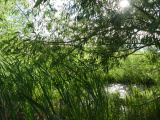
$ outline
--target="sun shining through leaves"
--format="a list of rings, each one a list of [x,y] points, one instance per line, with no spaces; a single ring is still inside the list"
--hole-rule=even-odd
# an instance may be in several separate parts
[[[34,120],[40,119],[57,120],[63,119],[67,120],[86,119],[105,120],[109,119],[111,120],[118,119],[127,120],[131,119],[135,120],[140,118],[146,120],[160,120],[160,96],[159,84],[160,72],[160,13],[160,0],[133,0],[42,0],[0,0],[0,30],[0,111],[0,120],[5,120],[9,119],[18,120],[23,120],[27,119]]]
[[[128,0],[122,0],[122,2],[121,0],[119,4],[121,8],[124,8],[129,6],[129,4]]]

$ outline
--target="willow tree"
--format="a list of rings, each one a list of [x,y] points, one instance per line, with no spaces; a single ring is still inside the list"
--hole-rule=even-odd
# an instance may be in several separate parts
[[[57,11],[55,8],[56,3],[54,1],[44,0],[37,0],[30,10],[29,9],[26,13],[22,10],[21,14],[29,20],[24,24],[26,25],[19,35],[25,40],[33,43],[36,42],[32,48],[33,52],[40,50],[35,48],[42,45],[49,46],[47,45],[54,46],[61,54],[58,59],[65,58],[75,51],[79,51],[81,58],[84,53],[91,54],[87,61],[91,61],[88,63],[92,66],[97,63],[97,59],[100,60],[101,65],[108,70],[109,62],[111,59],[114,60],[124,57],[137,51],[145,47],[155,45],[158,49],[160,45],[159,41],[160,33],[160,15],[159,17],[160,4],[159,0],[153,0],[149,1],[143,0],[129,0],[129,5],[123,9],[120,5],[121,0],[71,0],[66,3],[63,7],[59,13],[59,17],[56,16]],[[36,15],[41,14],[41,18],[37,20],[39,22],[35,23],[33,16],[38,16]],[[35,32],[40,25],[42,27],[38,29],[41,32]],[[48,34],[46,36],[39,33],[47,33],[46,30]],[[31,39],[31,34],[33,35],[32,40]],[[29,35],[29,39],[25,37]],[[62,50],[59,48],[66,48]],[[32,19],[28,16],[31,15]],[[25,48],[28,49],[28,46]],[[18,48],[14,50],[18,50]]]
[[[72,45],[74,46],[74,50],[78,49],[82,52],[87,52],[91,54],[90,61],[95,61],[96,58],[99,57],[103,66],[106,66],[110,58],[111,59],[115,59],[124,57],[137,51],[148,46],[156,46],[158,49],[160,46],[160,24],[160,15],[159,17],[160,4],[159,0],[153,0],[149,1],[143,0],[128,0],[129,4],[127,7],[123,8],[119,5],[122,0],[76,0],[72,1],[71,1],[66,10],[66,18],[72,18],[72,20],[70,19],[66,28],[67,29],[60,33],[67,38],[66,42],[64,38],[62,43]],[[36,7],[42,3],[40,2],[48,2],[42,0],[41,1],[37,1],[34,7]],[[57,41],[60,43],[62,42]]]
[[[11,113],[13,112],[13,119],[16,118],[16,113],[11,103],[16,103],[20,105],[29,112],[26,116],[30,116],[30,110],[35,115],[34,109],[43,120],[43,118],[39,109],[44,112],[46,117],[49,119],[55,119],[54,115],[56,115],[52,103],[53,97],[48,98],[47,93],[53,94],[52,90],[58,91],[60,98],[59,102],[67,106],[65,110],[69,117],[65,117],[69,119],[78,114],[74,114],[78,107],[74,106],[83,104],[84,106],[82,110],[90,110],[89,106],[85,107],[88,103],[93,97],[93,104],[90,105],[91,108],[95,106],[97,115],[102,113],[105,117],[107,114],[104,105],[108,105],[108,101],[106,102],[102,100],[101,89],[104,85],[100,80],[101,69],[99,73],[95,70],[101,68],[108,71],[112,66],[111,62],[115,61],[145,47],[155,45],[158,49],[160,46],[159,42],[160,30],[160,18],[159,14],[160,8],[160,4],[159,0],[152,0],[148,1],[144,0],[129,0],[129,6],[125,8],[120,8],[118,0],[71,0],[65,4],[60,11],[56,10],[55,3],[50,0],[38,0],[33,4],[27,3],[28,0],[0,0],[0,11],[1,9],[0,18],[0,83],[1,99],[0,101],[2,113],[0,115],[2,118],[6,119],[3,114],[6,109],[4,100],[9,102],[7,110]],[[90,118],[87,112],[82,112],[86,119],[93,118],[92,113]],[[27,100],[32,107],[25,107],[28,105],[23,103]],[[104,119],[101,115],[99,119]],[[53,116],[49,114],[53,112]],[[90,75],[91,72],[91,77],[86,75]],[[92,74],[94,72],[98,74]]]

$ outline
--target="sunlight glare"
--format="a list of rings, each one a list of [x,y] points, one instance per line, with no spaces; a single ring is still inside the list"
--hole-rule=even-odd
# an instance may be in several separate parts
[[[128,6],[129,6],[129,4],[128,0],[124,0],[120,1],[120,7],[124,8]]]

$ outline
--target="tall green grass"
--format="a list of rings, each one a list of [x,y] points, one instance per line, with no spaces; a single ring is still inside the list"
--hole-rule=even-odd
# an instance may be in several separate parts
[[[152,119],[156,120],[160,119],[160,103],[159,99],[155,100],[155,101],[148,104],[143,104],[156,98],[159,94],[158,85],[158,69],[157,64],[147,64],[148,60],[145,56],[140,57],[132,56],[120,61],[120,66],[116,66],[112,69],[111,69],[107,75],[103,70],[99,69],[93,71],[86,68],[83,61],[75,59],[77,55],[73,54],[62,62],[56,62],[58,56],[52,56],[56,59],[50,59],[49,56],[47,62],[44,55],[40,61],[33,58],[28,60],[24,59],[20,59],[14,56],[1,56],[0,71],[0,120],[24,120],[22,119],[30,120],[44,119],[53,120],[116,120],[148,120]],[[130,89],[130,93],[124,98],[120,98],[120,95],[117,93],[113,94],[106,92],[105,87],[114,82],[121,83],[131,85]],[[139,90],[132,87],[132,84],[141,85],[146,86],[144,91]],[[151,69],[156,69],[155,72],[150,72]]]

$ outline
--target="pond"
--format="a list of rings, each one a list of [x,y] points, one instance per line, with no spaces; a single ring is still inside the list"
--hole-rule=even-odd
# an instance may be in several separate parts
[[[119,93],[120,97],[121,98],[125,98],[127,94],[128,96],[130,92],[130,90],[129,88],[133,87],[134,88],[139,89],[143,91],[144,90],[144,86],[142,85],[132,85],[132,86],[121,84],[109,84],[108,87],[105,87],[105,91],[106,91],[110,93]]]

